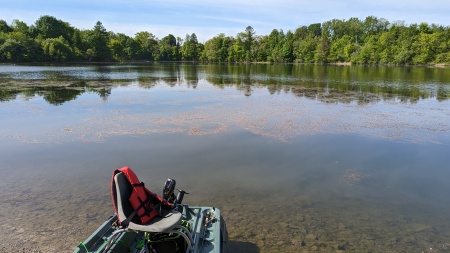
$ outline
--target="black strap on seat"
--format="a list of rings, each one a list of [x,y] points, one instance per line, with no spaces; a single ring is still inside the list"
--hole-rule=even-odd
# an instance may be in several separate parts
[[[144,182],[141,182],[137,184],[132,184],[131,183],[132,187],[137,187],[141,186],[144,187],[144,185],[145,187]]]
[[[159,203],[155,204],[152,208],[150,205],[151,203],[151,199],[155,198],[156,196],[156,194],[154,193],[152,194],[147,194],[147,200],[145,201],[143,201],[138,197],[140,204],[125,220],[121,221],[121,226],[128,226],[129,223],[134,217],[141,208],[144,208],[145,212],[143,215],[137,217],[139,217],[139,218],[143,217],[147,215],[149,216],[152,210],[158,210],[158,215],[161,215],[159,208],[161,204]]]

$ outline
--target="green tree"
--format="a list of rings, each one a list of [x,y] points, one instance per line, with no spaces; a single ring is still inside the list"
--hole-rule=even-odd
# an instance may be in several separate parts
[[[126,36],[119,36],[121,42],[124,47],[124,55],[126,55],[125,59],[130,60],[134,59],[139,60],[144,60],[149,61],[154,60],[154,54],[156,54],[156,51],[149,51],[150,55],[141,55],[142,51],[141,45],[135,40],[133,38]],[[153,48],[157,48],[157,44],[154,45]]]
[[[304,63],[311,63],[315,61],[315,53],[317,48],[318,38],[307,37],[304,39],[295,41],[294,44],[293,54],[294,54],[296,63],[297,62]]]
[[[198,42],[197,37],[195,33],[190,34],[192,35],[187,34],[184,42],[181,48],[182,60],[195,61],[199,60],[199,55]]]
[[[123,44],[117,39],[111,38],[108,43],[108,47],[111,53],[114,60],[118,61],[122,61],[126,58],[126,54],[124,48],[125,48]]]
[[[290,31],[288,31],[285,36],[284,39],[282,48],[283,56],[283,61],[286,62],[293,62],[295,57],[294,56],[294,34]]]
[[[204,48],[206,60],[208,61],[217,62],[226,62],[228,59],[228,53],[230,49],[232,42],[232,38],[225,36],[226,35],[222,33],[218,35],[205,42]]]
[[[239,34],[238,34],[237,38],[233,38],[231,42],[231,46],[229,47],[228,56],[228,61],[231,62],[240,62],[245,61],[246,52],[245,51],[244,44],[242,36],[242,33],[241,33]]]
[[[175,61],[180,60],[179,45],[179,43],[177,43],[177,39],[171,33],[163,38],[162,39],[159,44],[159,54],[157,58],[157,60],[166,61]]]
[[[19,40],[9,38],[5,40],[5,41],[0,47],[0,58],[2,61],[17,62],[39,61],[41,59],[40,56],[41,51],[37,44],[33,40],[29,39]]]
[[[253,42],[254,60],[255,61],[260,62],[264,62],[268,61],[268,58],[271,52],[269,43],[268,42],[268,36],[255,36]]]
[[[222,38],[226,36],[223,33],[216,36],[205,42],[204,53],[205,51],[205,60],[208,61],[215,62],[219,62],[223,60],[219,58],[219,53],[221,48]]]
[[[29,31],[30,29],[26,23],[16,19],[14,19],[11,25],[11,27],[12,31],[19,32],[20,32],[28,36],[29,36]]]
[[[198,51],[198,56],[200,61],[207,61],[205,53],[205,45],[202,43],[198,43],[197,49]]]
[[[43,51],[47,61],[63,61],[72,60],[74,56],[74,55],[70,46],[62,36],[58,37],[60,38],[48,38],[43,41],[42,44]]]
[[[320,37],[322,34],[322,27],[320,23],[316,23],[308,26],[307,31],[308,35],[311,37]]]
[[[156,36],[151,33],[147,32],[139,32],[135,35],[134,40],[138,43],[139,47],[139,48],[136,55],[138,59],[143,60],[155,60],[156,56],[158,53],[158,41],[156,37]],[[129,45],[128,45],[131,50],[132,46],[130,43]]]
[[[393,63],[395,57],[397,53],[396,50],[398,50],[400,45],[398,43],[398,39],[400,35],[400,29],[391,29],[388,31],[383,33],[377,37],[377,43],[375,47],[376,49],[379,60],[380,63],[384,64]],[[371,62],[374,63],[376,62]]]
[[[9,33],[8,33],[6,37],[10,39],[13,39],[19,41],[24,41],[28,39],[28,36],[25,34],[19,31],[13,31]]]
[[[82,33],[80,30],[76,29],[74,29],[74,32],[72,36],[72,43],[71,45],[74,56],[77,60],[85,59],[86,57],[85,52],[86,54],[87,46],[83,44]]]
[[[380,63],[408,64],[410,64],[415,53],[412,49],[412,44],[415,39],[415,35],[414,31],[416,26],[414,24],[411,29],[407,27],[402,24],[396,24],[391,27],[387,33],[390,37],[390,41],[385,42],[384,32],[380,37],[380,43],[381,45],[379,51],[385,49],[384,53],[377,53],[380,59]]]
[[[251,61],[253,57],[252,46],[255,33],[253,27],[249,26],[247,26],[243,35],[243,39],[245,55],[245,60],[247,61]]]
[[[108,44],[109,40],[109,36],[106,29],[99,20],[97,22],[94,27],[88,34],[87,40],[89,47],[90,51],[94,54],[90,53],[90,60],[101,61],[107,61],[111,60],[111,54],[109,50]]]
[[[326,63],[330,52],[330,41],[327,36],[322,36],[318,42],[317,44],[315,56],[315,62],[322,63]]]
[[[344,34],[345,36],[345,28],[344,21],[336,19],[332,19],[332,20],[324,22],[322,25],[323,31],[323,35],[328,37],[334,40],[343,36]]]
[[[436,33],[432,33],[430,34],[428,29],[425,31],[421,32],[416,41],[413,43],[412,47],[413,51],[414,49],[415,55],[412,60],[414,64],[423,64],[430,63],[434,62],[436,58],[436,54],[440,43],[439,39],[439,35]]]
[[[328,57],[328,61],[331,62],[349,62],[350,60],[351,54],[352,56],[354,46],[354,42],[352,37],[348,35],[344,35],[344,36],[340,38],[333,42],[330,49],[330,53]]]
[[[367,42],[363,45],[358,47],[359,53],[351,57],[351,62],[353,63],[366,64],[373,64],[378,62],[377,46],[378,44],[377,37],[374,35],[367,37]]]
[[[378,18],[374,16],[367,16],[362,25],[363,29],[363,33],[360,40],[359,39],[360,43],[363,42],[367,41],[368,37],[370,36],[377,35],[381,33],[386,32],[390,23],[385,19],[383,18]]]
[[[74,30],[69,24],[58,19],[52,16],[45,15],[40,17],[30,29],[32,33],[35,37],[39,35],[44,39],[51,38],[59,38],[61,35],[66,41],[73,42],[71,41],[73,34]]]
[[[273,29],[271,33],[269,34],[268,39],[268,43],[270,52],[268,57],[267,59],[271,62],[282,62],[283,60],[283,54],[282,50],[284,38],[284,32],[281,30]]]
[[[26,47],[14,39],[7,39],[0,47],[0,55],[1,59],[8,61],[14,62],[18,62],[25,61],[26,50],[27,51]]]
[[[450,27],[448,27],[439,32],[439,44],[437,48],[436,57],[436,63],[450,63]]]
[[[323,23],[322,25],[325,35],[330,37],[329,38],[333,41],[343,37],[345,35],[351,36],[351,37],[356,39],[362,35],[364,30],[364,26],[362,22],[357,18],[350,18],[348,21],[335,19]]]
[[[0,32],[7,33],[11,32],[12,30],[12,29],[5,20],[0,20]]]
[[[295,40],[297,41],[307,39],[305,38],[309,37],[308,27],[307,26],[304,26],[297,28],[294,33]]]

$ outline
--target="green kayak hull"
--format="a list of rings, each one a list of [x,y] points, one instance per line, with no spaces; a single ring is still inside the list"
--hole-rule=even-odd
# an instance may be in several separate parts
[[[183,204],[178,206],[178,210],[182,213],[182,220],[189,223],[193,240],[192,250],[188,250],[185,252],[202,253],[226,253],[226,245],[228,238],[227,230],[225,221],[222,217],[219,209],[212,207],[192,207]],[[105,252],[105,248],[113,236],[113,233],[120,229],[116,224],[117,218],[114,214],[106,221],[91,235],[83,242],[80,243],[74,253],[116,253],[120,252],[141,253],[150,252],[146,243],[144,233],[128,232],[123,233],[113,239],[112,246]]]

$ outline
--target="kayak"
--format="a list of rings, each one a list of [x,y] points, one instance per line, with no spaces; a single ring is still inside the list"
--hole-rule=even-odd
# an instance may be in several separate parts
[[[191,206],[181,203],[186,191],[179,191],[178,196],[174,197],[175,180],[169,178],[165,183],[162,198],[145,188],[143,183],[136,184],[134,180],[138,179],[128,166],[114,171],[111,185],[111,193],[114,206],[115,214],[110,217],[92,234],[84,241],[79,243],[74,253],[114,253],[119,252],[142,253],[225,253],[228,236],[226,224],[219,209],[211,206]],[[138,196],[139,203],[133,203],[134,195]]]
[[[212,207],[190,207],[187,205],[181,205],[183,212],[183,220],[187,220],[192,226],[192,238],[193,236],[192,250],[184,252],[204,253],[209,252],[226,253],[226,243],[228,238],[225,220],[220,215],[220,209]],[[112,246],[108,251],[104,251],[108,243],[112,236],[119,228],[116,224],[117,220],[117,216],[113,215],[106,221],[90,236],[83,242],[80,243],[74,253],[103,252],[113,253],[114,252],[124,252],[139,253],[150,252],[149,243],[143,233],[123,233],[112,242]],[[216,222],[207,222],[215,218]],[[175,251],[161,251],[162,252],[177,252]]]

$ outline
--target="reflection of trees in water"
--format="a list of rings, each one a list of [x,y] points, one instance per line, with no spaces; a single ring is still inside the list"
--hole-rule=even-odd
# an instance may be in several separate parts
[[[349,103],[355,101],[360,104],[364,104],[381,100],[388,100],[397,99],[403,102],[415,103],[421,99],[435,98],[439,101],[447,100],[450,96],[450,85],[445,81],[450,79],[450,71],[433,68],[384,67],[368,66],[329,66],[307,65],[245,65],[208,66],[206,71],[207,75],[206,80],[219,87],[234,87],[238,90],[242,90],[246,96],[251,95],[252,89],[247,87],[262,87],[266,86],[271,94],[275,94],[279,89],[290,90],[297,96],[320,100],[327,103],[338,102]]]
[[[439,86],[437,92],[437,99],[438,101],[442,101],[447,100],[450,96],[450,89],[447,85],[446,90],[443,86]]]
[[[237,85],[237,89],[243,91],[245,96],[251,96],[253,90],[252,89],[252,85],[246,84],[240,84],[242,85]]]
[[[299,97],[304,97],[321,101],[325,103],[351,103],[356,101],[360,105],[379,101],[382,99],[378,95],[371,93],[361,93],[349,90],[345,91],[335,91],[328,89],[316,88],[312,88],[297,86],[292,86],[288,88],[293,94]]]
[[[182,67],[183,73],[182,71],[182,76],[183,76],[185,81],[188,88],[194,88],[194,90],[197,86],[199,81],[199,75],[198,65],[196,64],[183,64]]]
[[[94,92],[106,101],[114,87],[136,84],[140,87],[147,89],[163,84],[173,87],[177,85],[185,85],[189,88],[196,88],[200,80],[204,80],[219,88],[232,87],[240,91],[246,96],[250,96],[258,88],[266,88],[270,94],[291,93],[297,96],[321,101],[327,103],[352,103],[365,104],[385,100],[397,100],[407,103],[415,103],[421,99],[435,98],[439,101],[444,101],[450,99],[450,71],[446,69],[418,67],[351,66],[296,65],[292,64],[221,64],[207,65],[167,63],[147,66],[100,66],[95,69],[95,80],[83,80],[84,76],[70,76],[77,72],[51,71],[42,73],[49,79],[41,80],[24,80],[7,78],[0,87],[0,101],[15,100],[20,93],[25,99],[37,95],[41,96],[51,104],[59,105],[71,100],[86,92]]]
[[[147,89],[150,89],[156,86],[159,79],[158,78],[148,77],[139,77],[138,79],[138,83],[139,87]]]
[[[43,90],[38,91],[43,97],[46,101],[53,105],[60,105],[68,101],[75,100],[77,96],[84,92],[80,90],[69,89],[57,87],[47,87]]]
[[[80,95],[86,92],[90,92],[97,93],[102,99],[106,100],[111,93],[111,85],[106,86],[102,85],[91,86],[86,81],[78,81],[68,85],[58,86],[57,84],[53,83],[45,85],[41,83],[22,85],[16,85],[0,86],[0,101],[4,102],[16,99],[18,95],[22,95],[25,100],[36,96],[42,96],[44,100],[53,105],[61,105],[68,101],[75,100]]]
[[[7,102],[7,101],[16,99],[17,95],[21,93],[20,91],[14,89],[14,90],[9,89],[5,89],[5,87],[4,86],[0,86],[0,102]]]
[[[243,91],[245,96],[250,96],[254,89],[266,87],[269,93],[273,95],[278,94],[282,91],[285,93],[291,93],[297,96],[321,101],[327,103],[350,103],[355,101],[359,104],[365,104],[382,100],[391,100],[398,99],[402,102],[416,103],[420,99],[424,99],[436,97],[436,95],[420,91],[416,89],[408,90],[398,90],[390,88],[383,89],[379,87],[373,90],[369,89],[358,89],[358,87],[349,87],[346,89],[339,85],[335,86],[332,85],[326,86],[308,83],[303,83],[295,85],[289,84],[269,84],[253,83],[249,84],[241,83],[236,83],[232,84],[228,83],[224,83],[220,84],[214,84],[222,88],[227,87],[234,87],[238,90]],[[449,92],[441,91],[437,97],[440,102],[449,98]]]
[[[103,87],[105,88],[95,89],[94,92],[98,93],[101,98],[105,101],[107,100],[107,99],[111,94],[111,89],[112,91],[111,87]]]
[[[42,96],[47,102],[53,105],[60,105],[67,101],[73,100],[80,94],[84,91],[74,89],[70,89],[59,87],[31,87],[16,89],[5,90],[3,86],[0,90],[0,101],[4,102],[7,101],[16,99],[19,94],[20,94],[26,99],[32,98],[36,95]]]
[[[177,75],[177,77],[165,77],[161,78],[161,82],[162,81],[166,84],[172,87],[176,86],[176,85],[180,84],[180,80]]]
[[[163,74],[164,76],[160,78],[161,80],[162,81],[172,87],[173,87],[181,83],[181,78],[182,80],[180,66],[179,64],[170,63],[169,63],[161,65],[163,66],[162,71],[163,69]]]

